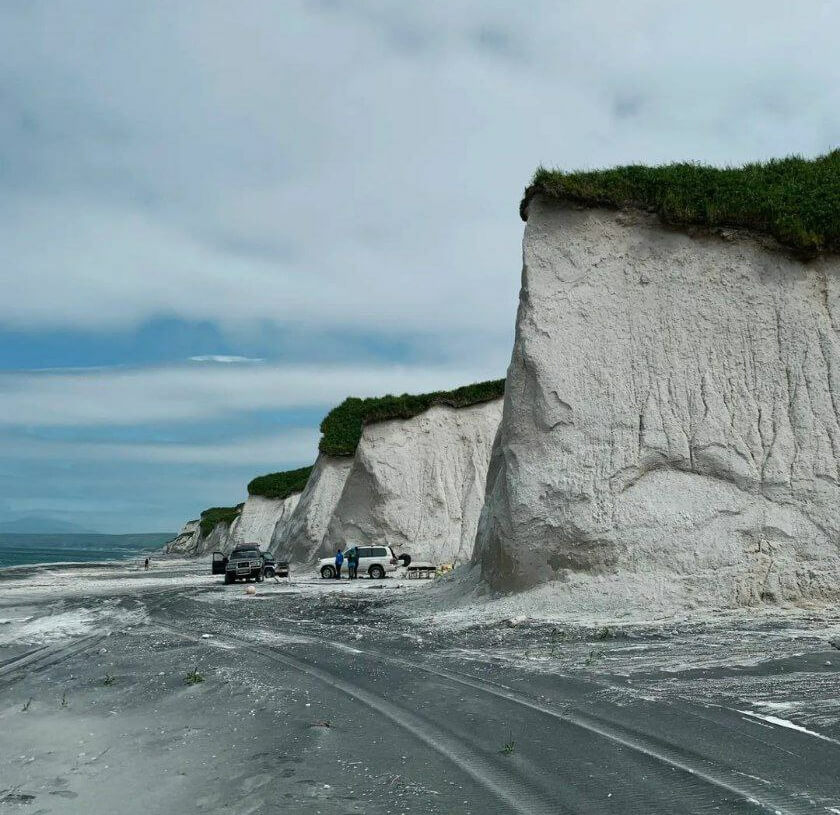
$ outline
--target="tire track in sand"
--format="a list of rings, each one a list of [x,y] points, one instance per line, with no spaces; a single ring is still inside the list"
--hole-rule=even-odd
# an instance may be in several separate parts
[[[699,783],[739,798],[746,805],[758,806],[775,815],[802,815],[819,811],[805,800],[796,801],[736,772],[728,770],[682,748],[673,747],[622,726],[583,713],[564,711],[517,693],[503,686],[394,656],[364,649],[353,648],[357,653],[380,662],[426,673],[528,710],[630,751],[669,770],[679,772],[685,781],[673,791],[673,806],[685,805],[686,786],[695,787]],[[477,753],[467,742],[438,728],[404,708],[304,660],[277,651],[270,646],[254,645],[249,649],[267,658],[309,675],[379,712],[442,755],[507,804],[517,813],[558,813],[563,811],[552,796],[535,792],[533,782],[523,780]],[[223,635],[213,635],[241,647],[243,640]],[[312,645],[332,647],[333,643],[311,638]],[[202,615],[224,621],[215,611],[205,610]]]

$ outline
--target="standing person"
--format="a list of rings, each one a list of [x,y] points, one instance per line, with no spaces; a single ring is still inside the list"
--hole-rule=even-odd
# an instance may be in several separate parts
[[[358,548],[355,546],[348,551],[347,556],[349,579],[357,579],[358,558],[359,560]]]
[[[144,567],[145,571],[149,569],[149,557],[145,558]]]
[[[340,579],[341,567],[344,561],[344,556],[340,547],[337,551],[335,558],[335,579]]]

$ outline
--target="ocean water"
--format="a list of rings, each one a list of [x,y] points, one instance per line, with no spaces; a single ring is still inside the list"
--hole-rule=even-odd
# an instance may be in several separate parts
[[[61,562],[97,562],[136,558],[159,551],[165,542],[175,536],[171,533],[153,533],[118,535],[96,534],[36,534],[0,533],[0,568],[12,566]]]

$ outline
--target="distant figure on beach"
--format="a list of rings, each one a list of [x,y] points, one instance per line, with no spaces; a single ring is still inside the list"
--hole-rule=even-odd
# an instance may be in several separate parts
[[[149,568],[150,561],[148,557],[146,557],[144,562],[144,569],[146,570],[150,569]]]
[[[335,578],[340,579],[341,568],[344,560],[344,556],[340,547],[337,551],[335,558]]]

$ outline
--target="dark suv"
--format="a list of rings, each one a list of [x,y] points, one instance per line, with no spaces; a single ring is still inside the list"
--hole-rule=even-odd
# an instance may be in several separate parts
[[[225,583],[231,583],[238,579],[242,578],[247,581],[253,578],[258,582],[262,581],[263,577],[289,577],[289,564],[285,561],[276,561],[270,553],[260,551],[257,543],[238,546],[228,555],[218,551],[213,552],[211,574],[225,574]],[[260,566],[255,565],[259,559]]]
[[[289,577],[289,564],[285,561],[276,561],[270,553],[264,551],[263,555],[264,567],[263,573],[265,578],[280,577]]]
[[[261,583],[263,579],[263,568],[264,564],[262,554],[256,545],[237,546],[226,558],[219,552],[213,554],[213,573],[220,573],[222,569],[220,567],[222,563],[226,584],[234,583],[239,578],[247,581],[254,580]],[[221,560],[217,560],[217,555],[221,555]]]

